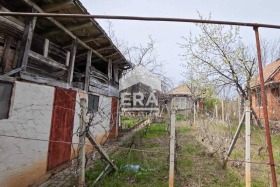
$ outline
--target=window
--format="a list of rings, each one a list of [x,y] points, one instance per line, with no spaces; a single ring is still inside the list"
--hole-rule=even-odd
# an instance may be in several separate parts
[[[10,103],[11,97],[13,84],[9,83],[0,82],[0,119],[8,119],[9,115],[10,105]]]
[[[91,112],[97,112],[99,107],[99,96],[95,95],[90,95],[89,93],[88,106],[88,110]]]

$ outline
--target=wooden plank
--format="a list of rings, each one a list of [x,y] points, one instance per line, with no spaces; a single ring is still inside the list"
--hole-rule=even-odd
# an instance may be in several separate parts
[[[72,32],[80,29],[84,29],[83,28],[92,26],[94,24],[91,22],[85,22],[87,23],[77,24],[71,24],[71,26],[67,26],[66,29]],[[54,35],[60,33],[61,30],[59,29],[56,29],[52,30],[48,32],[43,34],[43,36],[47,37],[46,36]]]
[[[118,83],[119,81],[119,69],[118,64],[114,63],[113,69],[114,73],[114,81]]]
[[[43,56],[46,57],[48,57],[49,45],[49,41],[50,40],[46,39],[45,38],[44,43]]]
[[[63,9],[67,9],[74,5],[74,4],[73,0],[69,0],[59,3],[53,3],[47,6],[43,6],[42,9],[46,12],[51,13],[49,12],[53,12]]]
[[[108,80],[111,81],[112,79],[112,60],[113,59],[109,58],[108,67]]]
[[[33,74],[26,72],[22,72],[21,70],[20,74],[20,78],[26,80],[33,82],[44,84],[46,84],[52,86],[64,88],[68,88],[68,89],[70,88],[69,84],[61,82],[51,78],[47,78],[43,77]]]
[[[2,75],[0,75],[0,79],[1,81],[12,82],[12,83],[16,81],[16,78]]]
[[[108,59],[107,59],[97,51],[93,49],[81,40],[70,31],[66,28],[60,23],[53,18],[51,17],[47,17],[48,21],[49,20],[71,37],[76,40],[79,44],[87,49],[92,49],[92,51],[96,56],[105,61],[108,62]],[[30,6],[37,10],[40,13],[45,13],[42,9],[30,0],[22,0],[25,2]]]
[[[87,87],[89,87],[90,75],[90,70],[92,55],[92,51],[90,50],[88,50],[87,59],[87,61],[85,73],[85,89],[87,92],[89,88]]]
[[[7,72],[8,62],[8,57],[11,44],[12,40],[12,38],[11,37],[7,37],[5,40],[4,48],[3,53],[2,63],[1,61],[2,65],[2,73],[6,73]]]
[[[20,42],[19,40],[16,46],[15,56],[13,62],[13,68],[17,68],[18,66],[18,59],[20,51],[21,44],[21,40]]]
[[[30,50],[29,53],[29,57],[37,60],[40,61],[40,62],[53,67],[58,68],[65,70],[67,70],[67,67],[66,66],[55,61],[49,58],[43,56]]]
[[[108,90],[100,89],[95,87],[89,86],[89,92],[98,94],[108,96]]]
[[[13,25],[16,24],[18,26],[19,30],[22,29],[21,31],[23,31],[25,26],[25,24],[21,21],[12,16],[4,16],[5,19],[6,17],[6,19],[11,21]],[[2,6],[0,6],[0,12],[11,12],[10,10]]]
[[[3,75],[6,76],[10,76],[19,72],[24,69],[22,68],[24,67],[21,67],[17,68]]]
[[[24,27],[20,25],[19,25],[16,23],[5,17],[1,16],[0,17],[0,23],[4,23],[10,25],[14,28],[18,30],[23,32],[24,31]]]
[[[26,26],[24,30],[22,42],[21,50],[19,54],[19,59],[18,57],[19,63],[17,64],[21,64],[21,65],[26,71],[28,61],[29,53],[28,55],[31,46],[33,35],[34,30],[36,23],[37,18],[35,16],[33,19],[29,21],[29,22]]]
[[[169,167],[169,187],[173,187],[174,185],[174,172],[175,166],[174,168],[175,160],[175,144],[176,140],[175,133],[176,135],[175,130],[176,115],[176,111],[173,109],[171,112],[171,117],[170,134],[170,150]]]
[[[67,82],[71,85],[72,83],[74,70],[75,60],[77,45],[76,40],[73,40],[72,47],[71,46],[70,60],[68,69],[68,73]]]
[[[114,170],[118,170],[117,166],[113,163],[106,152],[98,142],[96,141],[91,132],[87,131],[86,135],[88,139],[94,147],[101,155],[111,166]]]

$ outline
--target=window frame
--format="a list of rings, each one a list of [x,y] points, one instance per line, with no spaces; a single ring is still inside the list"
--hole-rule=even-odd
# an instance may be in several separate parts
[[[10,118],[11,109],[12,105],[12,101],[14,88],[14,81],[4,80],[0,79],[0,85],[1,83],[4,84],[8,84],[12,87],[10,87],[10,92],[8,98],[9,96],[8,108],[7,113],[5,117],[1,118],[1,117],[0,115],[0,120],[6,120]],[[3,96],[0,96],[0,101],[2,97]],[[0,107],[1,109],[1,105]]]
[[[99,111],[99,105],[100,97],[99,95],[89,94],[88,95],[88,111],[91,112],[95,113]],[[95,104],[95,101],[97,101],[97,104]],[[91,103],[93,106],[90,106]],[[92,99],[92,103],[91,101]]]

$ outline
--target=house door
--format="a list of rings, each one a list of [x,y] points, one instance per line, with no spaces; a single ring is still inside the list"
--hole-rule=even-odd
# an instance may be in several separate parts
[[[110,122],[112,126],[111,130],[110,131],[109,138],[113,138],[117,137],[118,133],[118,129],[117,125],[118,115],[117,117],[118,111],[118,98],[116,97],[112,97],[111,112],[111,118]]]
[[[62,142],[72,142],[72,136],[74,117],[76,95],[76,91],[63,89],[61,88],[56,88],[55,90],[54,107],[53,105],[52,121],[50,134],[50,138],[48,154],[48,160],[47,169],[48,171],[70,160],[71,152],[71,144]]]

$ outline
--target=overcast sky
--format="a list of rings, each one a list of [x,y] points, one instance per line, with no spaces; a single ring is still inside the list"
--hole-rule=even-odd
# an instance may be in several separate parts
[[[234,0],[194,0],[192,1],[184,0],[101,0],[80,0],[91,14],[134,16],[172,17],[185,18],[191,18],[198,19],[197,11],[206,16],[211,12],[213,20],[235,21],[260,23],[275,24],[280,25],[280,18],[279,14],[280,0]],[[116,20],[112,20],[113,26],[117,37],[129,42],[131,44],[147,44],[149,34],[157,41],[157,53],[160,60],[165,62],[164,70],[168,76],[172,78],[177,85],[183,79],[182,72],[185,70],[179,65],[183,63],[182,59],[179,55],[183,53],[178,44],[183,42],[181,36],[187,36],[189,32],[195,33],[198,31],[195,25],[191,23],[183,23],[149,22],[138,21]],[[280,30],[272,29],[260,29],[260,38],[276,39],[279,38]],[[254,31],[250,28],[241,28],[241,33],[243,40],[247,43],[254,42]],[[108,26],[108,22],[101,20],[97,20],[104,29]]]

